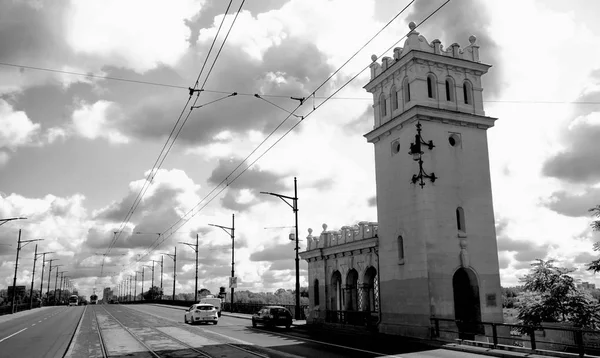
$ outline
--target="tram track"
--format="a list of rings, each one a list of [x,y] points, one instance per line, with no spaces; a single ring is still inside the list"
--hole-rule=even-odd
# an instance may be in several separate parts
[[[126,326],[122,321],[118,319],[106,308],[102,307],[107,316],[116,323],[145,348],[151,356],[158,358],[174,357],[178,354],[172,351],[166,352],[163,348],[163,351],[157,347],[153,347],[151,343],[141,337],[138,333],[134,332],[131,328]],[[201,348],[193,346],[177,338],[154,327],[148,326],[143,326],[143,329],[152,331],[153,335],[162,337],[167,340],[175,343],[185,348],[185,352],[180,353],[183,356],[189,356],[189,353],[194,353],[198,356],[208,358],[223,357],[223,351],[216,355],[212,354]],[[250,355],[254,357],[270,358],[270,356],[249,350],[230,343],[220,343],[221,349],[226,348],[233,349],[239,353],[245,354],[244,357]],[[103,353],[103,358],[109,356],[105,341],[102,336],[100,322],[97,317],[97,312],[94,310],[99,335]],[[132,315],[133,318],[139,320],[139,317]],[[125,315],[131,314],[123,310]],[[196,334],[194,331],[188,333]]]

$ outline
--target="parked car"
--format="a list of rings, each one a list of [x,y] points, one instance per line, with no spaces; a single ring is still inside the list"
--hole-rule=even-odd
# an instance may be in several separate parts
[[[206,323],[211,322],[216,325],[219,319],[218,314],[218,310],[214,305],[200,303],[192,305],[185,313],[184,318],[185,323],[199,323],[204,322]]]
[[[264,306],[256,313],[252,317],[252,326],[255,327],[259,324],[272,327],[277,326],[285,326],[288,330],[292,323],[292,315],[290,311],[284,307],[280,306]]]

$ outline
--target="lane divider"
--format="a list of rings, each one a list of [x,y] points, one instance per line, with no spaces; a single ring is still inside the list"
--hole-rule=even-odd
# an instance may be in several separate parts
[[[64,354],[63,353],[63,358],[71,355],[74,348],[74,339],[77,335],[78,336],[81,325],[83,319],[87,309],[87,305],[86,305],[81,316],[76,328],[74,331],[73,335],[72,335],[66,350]]]
[[[12,337],[18,334],[19,333],[20,333],[27,329],[28,328],[25,328],[21,330],[6,337],[2,339],[0,339],[0,343],[7,339]]]

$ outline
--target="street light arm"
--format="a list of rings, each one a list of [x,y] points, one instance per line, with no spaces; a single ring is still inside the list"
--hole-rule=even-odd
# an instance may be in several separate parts
[[[181,242],[178,243],[186,245],[188,246],[194,250],[196,253],[197,249],[194,247],[196,246],[189,243]]]
[[[260,192],[261,194],[265,194],[275,196],[279,198],[294,210],[295,208],[296,207],[292,204],[297,200],[297,198],[279,194],[268,192]],[[292,200],[292,203],[288,202],[288,200]]]
[[[0,219],[0,226],[10,221],[17,220],[28,219],[24,217],[16,217],[14,218]]]
[[[232,234],[233,228],[214,224],[207,224],[210,226],[221,228],[224,232],[230,236],[232,236]]]

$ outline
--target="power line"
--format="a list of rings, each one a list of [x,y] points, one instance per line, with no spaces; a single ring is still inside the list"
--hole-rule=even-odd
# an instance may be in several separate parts
[[[166,158],[185,123],[189,117],[189,112],[188,115],[174,137],[173,135],[184,113],[190,102],[193,95],[196,90],[200,78],[207,62],[210,56],[211,51],[217,39],[233,0],[230,0],[223,18],[214,38],[209,51],[206,56],[205,60],[196,80],[193,87],[188,90],[190,90],[188,98],[180,114],[162,148],[140,191],[136,197],[122,224],[120,226],[118,233],[113,238],[107,250],[107,254],[109,253],[116,242],[135,211],[141,202],[151,183]],[[165,153],[165,149],[172,137],[174,138]],[[198,99],[197,95],[194,105],[195,105]],[[190,108],[190,114],[192,109]],[[197,92],[199,95],[200,91]]]
[[[179,227],[180,228],[218,196],[226,187],[244,173],[259,159],[284,137],[303,120],[307,116],[302,116],[299,122],[289,130],[247,167],[240,173],[230,181],[229,177],[235,173],[275,132],[292,116],[296,116],[294,112],[300,108],[306,99],[302,98],[299,105],[291,112],[268,101],[267,102],[289,113],[285,118],[245,159],[240,162],[236,168],[235,168],[196,205],[174,224],[163,232],[161,241],[155,240],[143,256],[144,257],[157,248],[170,236],[163,235],[173,229],[178,223],[183,222]],[[317,91],[346,65],[351,60],[386,28],[416,0],[413,0],[407,5],[386,24],[343,64],[335,71],[307,97],[313,96]],[[220,191],[207,202],[194,214],[189,218],[184,220],[185,217],[196,209],[200,205],[225,182],[227,182],[227,186],[223,187]],[[333,94],[327,98],[331,98],[334,94],[338,92],[370,66],[370,65],[362,70]],[[417,26],[417,27],[424,22],[451,0],[447,1]],[[267,101],[259,95],[254,96],[260,99]],[[329,99],[327,99],[318,106],[320,107]],[[314,107],[311,113],[317,109]],[[396,45],[400,40],[392,46]]]
[[[164,87],[189,90],[189,86],[178,85],[156,82],[137,80],[119,77],[90,74],[40,67],[0,62],[0,66],[5,66],[21,68],[58,73],[109,80]],[[600,101],[560,101],[528,100],[483,100],[483,103],[497,103],[520,104],[558,104],[581,105],[593,105],[600,104]],[[255,97],[256,93],[210,89],[204,88],[203,92],[219,94],[229,94],[235,92],[239,96],[244,96]],[[366,97],[333,97],[329,100],[349,100],[372,101],[372,98]],[[260,96],[264,98],[281,98],[290,99],[289,95],[281,95],[265,93],[261,93]],[[319,99],[324,99],[329,96],[312,96],[312,98]]]

